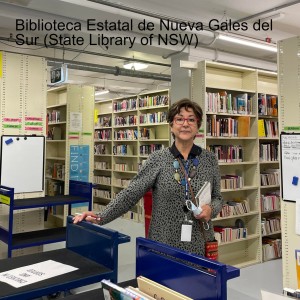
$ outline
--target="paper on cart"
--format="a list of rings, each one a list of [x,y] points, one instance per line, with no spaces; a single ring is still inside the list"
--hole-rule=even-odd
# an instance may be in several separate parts
[[[206,204],[210,204],[211,202],[211,183],[206,181],[197,194],[195,198],[199,208]]]
[[[64,264],[51,260],[46,261],[42,262],[22,267],[6,271],[0,273],[0,281],[4,282],[16,288],[22,287],[31,284],[50,278],[57,276],[74,271],[78,269],[69,265]]]

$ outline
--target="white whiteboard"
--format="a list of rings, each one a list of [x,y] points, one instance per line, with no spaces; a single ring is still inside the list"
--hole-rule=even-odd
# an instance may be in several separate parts
[[[286,133],[282,133],[280,141],[281,163],[281,171],[282,193],[282,199],[284,200],[295,201],[300,199],[300,134],[292,133],[290,134]]]
[[[44,136],[11,136],[3,135],[1,138],[1,156],[0,183],[5,186],[15,188],[14,193],[39,192],[44,190],[44,150],[45,140]]]

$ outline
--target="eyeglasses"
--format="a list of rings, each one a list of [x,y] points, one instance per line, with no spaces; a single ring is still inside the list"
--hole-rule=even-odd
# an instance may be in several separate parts
[[[188,124],[191,125],[196,125],[198,120],[198,119],[193,117],[187,118],[179,117],[175,117],[177,118],[174,118],[175,123],[178,125],[183,125],[186,120]]]

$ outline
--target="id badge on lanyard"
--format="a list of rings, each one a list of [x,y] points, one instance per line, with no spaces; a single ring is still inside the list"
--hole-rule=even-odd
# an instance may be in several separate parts
[[[192,225],[193,221],[187,219],[187,214],[181,226],[181,241],[184,242],[191,242],[192,236]],[[188,182],[185,182],[185,202],[188,198]],[[189,167],[187,166],[186,166],[187,168]]]
[[[181,227],[181,241],[184,242],[191,242],[192,234],[192,224],[190,223],[191,224],[185,223],[183,223]]]

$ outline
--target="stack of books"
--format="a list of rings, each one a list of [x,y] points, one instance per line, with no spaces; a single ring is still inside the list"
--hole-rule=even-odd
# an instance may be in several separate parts
[[[138,284],[138,288],[130,287],[123,288],[105,279],[101,281],[104,296],[105,300],[152,300],[156,299],[173,300],[192,300],[192,299],[167,287],[162,285],[147,278],[140,275],[137,279]]]

